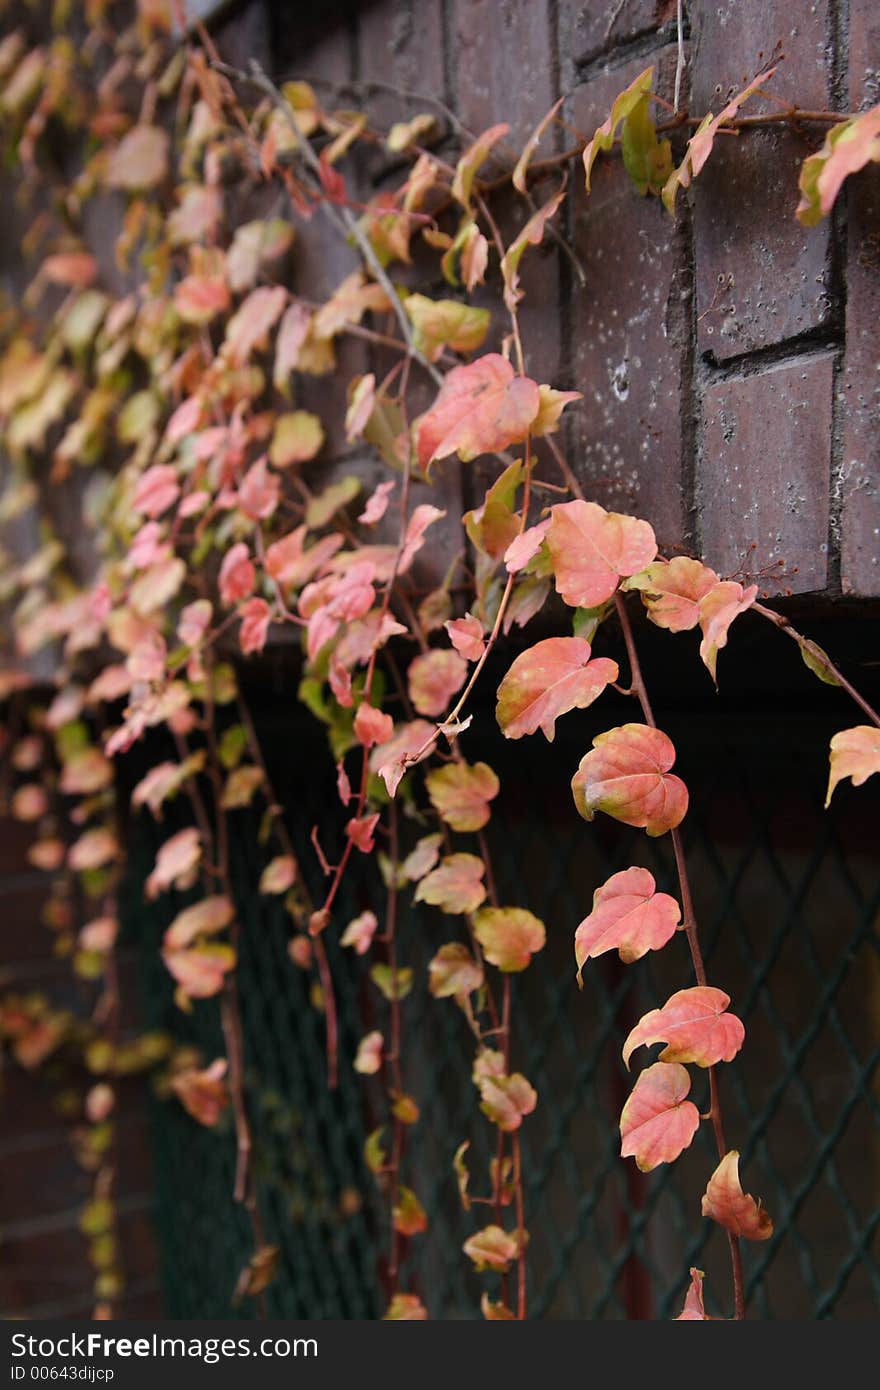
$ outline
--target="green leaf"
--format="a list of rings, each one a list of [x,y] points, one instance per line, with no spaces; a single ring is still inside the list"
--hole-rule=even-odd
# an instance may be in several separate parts
[[[635,106],[624,122],[622,134],[622,154],[624,165],[640,194],[644,196],[650,193],[659,197],[672,171],[671,145],[668,139],[658,140],[654,122],[650,114],[649,99],[646,94]]]
[[[653,87],[653,65],[637,76],[631,84],[615,98],[608,118],[596,131],[584,149],[583,159],[587,192],[590,192],[591,173],[594,162],[600,151],[609,151],[613,144],[618,125],[629,116],[640,102],[644,100]]]

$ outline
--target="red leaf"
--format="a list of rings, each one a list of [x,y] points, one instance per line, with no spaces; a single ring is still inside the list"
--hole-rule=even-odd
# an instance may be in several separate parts
[[[648,951],[659,949],[671,939],[680,924],[681,914],[678,902],[668,894],[656,891],[655,880],[647,869],[631,867],[611,876],[594,894],[592,912],[579,925],[575,934],[575,950],[580,984],[582,967],[587,959],[594,958],[609,950],[618,949],[621,960],[630,964]]]
[[[359,706],[354,718],[354,734],[363,747],[368,748],[388,742],[392,736],[394,728],[392,718],[382,711],[371,706],[368,702],[364,701]]]
[[[379,819],[379,812],[359,817],[350,819],[345,828],[347,836],[362,853],[370,853],[374,847],[374,832]]]
[[[730,1062],[741,1048],[746,1031],[739,1017],[726,1012],[731,998],[721,990],[710,986],[695,986],[674,993],[662,1008],[653,1010],[644,1016],[631,1031],[625,1042],[622,1055],[626,1067],[636,1047],[664,1041],[667,1045],[659,1055],[660,1063],[692,1062],[702,1067],[710,1067],[721,1061]]]
[[[497,452],[525,439],[540,407],[539,386],[529,378],[516,376],[510,363],[498,354],[491,353],[482,357],[473,363],[455,368],[448,373],[432,407],[421,419],[418,426],[417,443],[419,465],[425,475],[434,460],[456,452],[463,461],[468,461],[481,454]]]
[[[732,1149],[724,1156],[710,1179],[702,1201],[702,1214],[716,1221],[735,1236],[756,1241],[768,1240],[773,1235],[773,1222],[760,1203],[749,1194],[743,1193],[739,1176],[739,1153]]]
[[[223,559],[219,574],[219,588],[222,601],[227,604],[234,604],[249,596],[253,591],[256,580],[256,573],[246,544],[239,542],[232,546]]]
[[[583,757],[572,780],[572,791],[578,812],[590,822],[597,809],[627,824],[645,829],[650,837],[658,836],[675,827],[683,820],[688,808],[688,792],[683,782],[669,771],[675,760],[675,749],[670,739],[658,729],[635,723],[618,727],[597,736],[593,741],[593,750]]]
[[[244,655],[260,652],[264,649],[271,620],[271,610],[267,602],[262,598],[254,597],[244,604],[240,610],[241,621],[240,638],[241,649]]]
[[[469,613],[464,617],[446,621],[444,625],[449,635],[451,643],[460,656],[469,661],[479,660],[485,648],[482,623]]]
[[[612,596],[621,577],[635,574],[649,565],[656,555],[657,547],[653,530],[648,523],[633,517],[607,511],[596,503],[577,500],[553,506],[547,540],[558,592],[565,602],[573,606],[591,608],[599,606]]]
[[[555,738],[555,719],[571,710],[588,707],[619,674],[617,663],[607,658],[591,659],[591,646],[584,638],[546,638],[517,657],[499,686],[496,719],[505,737],[515,739],[535,732],[539,727],[550,742]]]
[[[657,1062],[642,1071],[622,1112],[620,1123],[622,1157],[633,1156],[642,1172],[650,1172],[661,1163],[674,1161],[691,1143],[700,1123],[700,1116],[696,1106],[686,1098],[690,1090],[690,1077],[684,1066]]]
[[[156,465],[146,470],[140,479],[136,488],[132,504],[135,510],[151,517],[158,517],[175,502],[180,492],[175,469],[169,465]]]

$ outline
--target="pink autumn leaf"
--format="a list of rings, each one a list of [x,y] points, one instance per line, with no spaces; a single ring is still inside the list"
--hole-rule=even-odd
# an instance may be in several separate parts
[[[146,896],[151,900],[173,885],[181,889],[191,886],[195,879],[202,852],[198,829],[191,827],[179,832],[164,843],[158,852],[154,868],[146,883]]]
[[[188,947],[201,937],[213,935],[225,929],[234,918],[234,908],[230,899],[224,894],[212,894],[179,912],[164,934],[163,945],[165,949],[176,950]]]
[[[583,757],[572,780],[572,791],[577,809],[584,819],[591,821],[599,810],[626,824],[645,829],[650,837],[658,836],[679,825],[687,812],[688,792],[683,782],[669,771],[675,760],[675,749],[670,739],[658,729],[642,724],[627,724],[598,735],[593,740],[593,750]]]
[[[389,742],[394,730],[392,717],[364,701],[359,705],[354,718],[354,734],[363,747],[368,748]]]
[[[850,778],[854,787],[861,786],[871,776],[880,772],[880,729],[869,724],[841,731],[832,737],[830,745],[830,772],[825,804],[826,808],[839,782],[845,778]]]
[[[181,643],[192,648],[198,647],[210,625],[213,614],[212,604],[207,600],[197,600],[184,607],[181,611],[177,629],[177,635]]]
[[[266,457],[261,457],[248,470],[238,490],[237,501],[244,514],[253,520],[265,520],[272,516],[277,507],[280,494],[280,478],[275,474],[270,473]]]
[[[352,947],[358,955],[365,955],[369,949],[378,926],[378,920],[375,914],[369,910],[365,910],[349,922],[344,931],[340,940],[340,944],[345,947]]]
[[[703,1293],[704,1272],[692,1266],[690,1272],[691,1281],[687,1292],[683,1309],[676,1320],[711,1320],[705,1312]]]
[[[106,181],[109,187],[131,192],[153,188],[164,179],[168,169],[169,134],[161,127],[138,123],[126,134],[111,154],[107,166]]]
[[[175,469],[169,465],[157,465],[147,469],[140,479],[135,490],[133,501],[134,510],[152,518],[158,517],[170,507],[178,498],[180,490]]]
[[[659,1055],[660,1062],[692,1062],[702,1067],[710,1067],[719,1062],[729,1062],[740,1051],[745,1035],[744,1026],[738,1017],[726,1012],[730,1002],[729,996],[721,990],[710,986],[696,986],[676,992],[660,1009],[650,1010],[630,1032],[623,1047],[623,1061],[628,1068],[632,1052],[638,1047],[662,1041],[667,1044]]]
[[[414,894],[414,901],[422,901],[441,908],[447,913],[473,913],[486,898],[486,889],[482,881],[485,871],[483,860],[477,856],[464,853],[456,853],[444,858],[438,867],[429,872],[419,883]]]
[[[543,949],[546,939],[546,930],[543,922],[526,909],[507,907],[501,908],[483,907],[476,914],[474,920],[474,931],[487,961],[505,973],[518,973],[529,965],[532,955]]]
[[[437,508],[430,504],[421,504],[415,508],[407,526],[398,564],[398,573],[406,573],[412,563],[414,557],[424,544],[426,531],[432,524],[446,515],[445,511]]]
[[[483,762],[470,766],[463,762],[455,762],[432,770],[427,776],[425,783],[432,804],[442,819],[455,830],[463,833],[480,830],[490,819],[489,803],[499,793],[499,781],[492,769]]]
[[[218,582],[222,601],[229,605],[235,604],[248,597],[253,591],[256,580],[256,574],[247,545],[241,542],[233,545],[225,555],[221,565]]]
[[[466,662],[454,651],[436,649],[418,656],[410,664],[408,672],[408,692],[414,707],[419,714],[434,717],[444,714],[451,699],[462,687],[467,677],[468,670]]]
[[[661,949],[671,938],[681,923],[681,913],[677,901],[668,894],[656,891],[655,879],[647,869],[631,867],[614,874],[594,892],[592,912],[579,924],[575,934],[575,952],[580,984],[582,967],[588,959],[595,958],[607,951],[617,949],[622,960],[628,964],[642,957],[647,951]]]
[[[429,988],[432,995],[437,998],[462,997],[470,994],[481,988],[484,982],[484,973],[482,967],[472,954],[469,948],[462,943],[452,942],[441,947],[429,963]]]
[[[235,966],[235,953],[231,946],[221,943],[204,943],[190,949],[163,951],[162,958],[167,968],[179,985],[185,996],[199,999],[215,996],[222,989],[225,975]]]
[[[405,773],[419,755],[425,756],[422,750],[430,741],[434,731],[432,725],[423,720],[413,720],[398,727],[392,739],[371,752],[369,769],[382,777],[390,795],[394,796]]]
[[[536,525],[527,529],[513,539],[504,552],[505,567],[510,574],[517,573],[526,567],[542,546],[552,520],[548,518]]]
[[[297,867],[296,860],[289,854],[275,857],[264,868],[261,875],[259,885],[259,891],[264,894],[280,895],[287,892],[297,878]]]
[[[67,857],[68,868],[77,872],[85,872],[103,867],[117,858],[119,854],[119,845],[113,833],[105,828],[96,828],[87,831],[71,845]]]
[[[349,819],[345,829],[346,834],[358,850],[364,853],[370,853],[375,845],[374,832],[379,819],[379,813],[374,813],[356,818]]]
[[[640,590],[650,619],[658,626],[676,633],[692,629],[700,622],[700,602],[720,583],[715,571],[696,560],[683,556],[677,556],[668,561],[659,558],[645,570],[631,577],[622,587]]]
[[[729,627],[736,617],[751,606],[757,596],[757,586],[753,585],[745,589],[737,581],[721,581],[707,593],[700,602],[700,624],[703,636],[700,646],[700,655],[714,681],[716,677],[717,652],[726,645]]]
[[[743,1193],[739,1176],[739,1153],[732,1149],[722,1159],[710,1179],[702,1201],[702,1214],[714,1220],[735,1237],[756,1241],[768,1240],[773,1235],[773,1222],[762,1205],[749,1194]]]
[[[622,1112],[620,1123],[622,1157],[634,1157],[640,1170],[650,1172],[661,1163],[674,1161],[691,1143],[701,1121],[696,1105],[687,1099],[691,1086],[689,1074],[684,1066],[657,1062],[642,1071]]]
[[[619,674],[617,663],[607,658],[591,658],[591,645],[582,638],[545,638],[517,657],[499,686],[496,716],[500,729],[506,738],[516,739],[541,729],[548,741],[554,741],[556,719],[571,710],[588,707]]]
[[[260,652],[264,649],[271,620],[271,610],[268,603],[263,598],[255,597],[243,604],[239,611],[241,619],[240,642],[242,652],[246,655]]]
[[[353,1063],[354,1070],[364,1075],[371,1075],[376,1073],[381,1069],[384,1043],[382,1033],[375,1029],[361,1039]]]
[[[271,330],[284,310],[288,297],[287,291],[281,286],[266,287],[262,286],[252,291],[227,322],[223,352],[233,366],[244,366],[255,349],[265,343]]]
[[[444,625],[449,635],[451,643],[460,656],[469,661],[478,661],[483,654],[485,647],[483,627],[478,619],[469,613],[463,617],[446,621]]]
[[[448,373],[432,407],[421,419],[418,426],[417,447],[419,466],[426,475],[433,461],[456,452],[465,463],[483,453],[495,453],[525,439],[540,407],[538,384],[528,378],[516,376],[510,363],[498,354],[490,353],[470,364],[454,368]]]
[[[366,502],[363,512],[357,518],[362,524],[374,525],[384,516],[389,504],[390,495],[396,486],[394,479],[379,483]]]
[[[547,540],[558,592],[565,602],[575,607],[594,608],[608,600],[614,593],[621,578],[631,576],[648,566],[656,555],[657,547],[653,530],[647,522],[633,517],[607,511],[596,503],[575,500],[552,507]]]

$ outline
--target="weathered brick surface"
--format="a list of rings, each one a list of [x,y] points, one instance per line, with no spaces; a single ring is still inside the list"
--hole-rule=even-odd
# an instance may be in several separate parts
[[[586,195],[580,170],[575,173],[574,247],[587,281],[572,298],[572,384],[585,395],[574,416],[572,462],[589,496],[608,507],[649,517],[663,547],[680,548],[686,531],[682,483],[682,406],[686,383],[689,283],[681,233],[656,199],[638,198],[618,158],[600,157],[593,169],[592,192]],[[615,96],[648,65],[641,57],[576,89],[568,105],[572,124],[589,136],[606,115]],[[666,48],[655,59],[660,93],[670,90],[675,53]]]
[[[795,220],[799,166],[816,145],[799,134],[778,127],[765,131],[750,131],[747,137],[720,136],[693,192],[699,349],[720,361],[826,326],[833,312],[829,266],[829,221],[807,230]],[[716,110],[771,60],[779,45],[786,54],[771,84],[779,99],[808,108],[826,108],[830,95],[829,0],[793,6],[789,0],[729,0],[693,6],[693,111]]]
[[[778,365],[758,374],[719,381],[709,386],[704,394],[698,501],[702,524],[702,548],[705,561],[727,576],[743,570],[770,593],[821,591],[827,583],[828,501],[830,470],[833,369],[833,355],[824,354]],[[780,559],[799,572],[778,578],[760,573]]]
[[[587,3],[561,6],[561,19],[568,24],[567,52],[575,63],[584,63],[600,55],[606,49],[649,33],[675,16],[676,8],[675,0],[587,0]]]
[[[880,319],[880,170],[873,166],[850,181],[848,192],[848,240],[846,340],[841,398],[843,424],[841,457],[839,467],[841,582],[844,593],[880,596],[880,373],[878,369],[878,323]],[[880,8],[871,0],[852,0],[850,17],[849,81],[851,110],[880,102]]]

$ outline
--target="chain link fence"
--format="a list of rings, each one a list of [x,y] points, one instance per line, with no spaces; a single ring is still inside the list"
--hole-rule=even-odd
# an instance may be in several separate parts
[[[746,1046],[733,1065],[719,1069],[729,1144],[742,1150],[743,1187],[761,1196],[776,1224],[772,1240],[744,1250],[748,1295],[754,1315],[779,1318],[874,1316],[880,1287],[880,1102],[876,1074],[880,1050],[880,875],[875,844],[880,798],[873,786],[841,788],[824,814],[827,738],[840,725],[818,718],[719,721],[698,715],[664,719],[692,794],[685,839],[710,979],[728,991],[747,1028]],[[607,956],[586,966],[583,992],[575,984],[572,937],[600,881],[631,862],[651,868],[661,888],[676,892],[669,846],[600,818],[588,826],[575,815],[567,782],[594,729],[589,713],[563,722],[555,746],[536,739],[480,749],[502,777],[489,837],[501,899],[526,905],[546,920],[549,943],[514,985],[513,1063],[539,1089],[539,1107],[523,1126],[530,1316],[541,1318],[668,1318],[679,1310],[691,1264],[705,1269],[709,1311],[725,1315],[730,1280],[724,1234],[700,1216],[699,1198],[715,1160],[706,1130],[676,1164],[644,1176],[618,1156],[617,1119],[632,1083],[620,1060],[622,1040],[640,1015],[692,981],[684,937],[628,968]],[[386,1006],[359,959],[328,942],[341,1015],[341,1077],[335,1093],[326,1088],[323,1022],[309,1000],[309,980],[288,959],[289,923],[282,909],[255,891],[263,853],[256,845],[257,816],[238,812],[233,865],[242,925],[240,983],[257,1174],[267,1238],[281,1246],[280,1273],[266,1294],[269,1317],[372,1318],[386,1305],[387,1207],[363,1161],[363,1140],[386,1119],[381,1086],[354,1073],[351,1064],[359,1036],[384,1020]],[[407,908],[399,926],[399,961],[416,968],[416,985],[403,1006],[405,1082],[421,1107],[421,1121],[409,1131],[402,1176],[426,1204],[430,1231],[409,1241],[401,1286],[422,1296],[433,1318],[477,1317],[480,1291],[492,1281],[471,1272],[460,1246],[482,1219],[460,1208],[452,1164],[455,1148],[467,1137],[473,1191],[487,1190],[492,1135],[469,1079],[473,1041],[456,1006],[427,995],[425,965],[460,925],[433,909]],[[167,1312],[177,1318],[253,1316],[252,1300],[233,1306],[230,1293],[252,1246],[247,1216],[231,1201],[235,1145],[229,1116],[219,1131],[204,1131],[174,1102],[155,1102],[156,1206]],[[207,1060],[222,1053],[219,1021],[213,1000],[181,1015],[155,948],[167,920],[142,903],[139,889],[160,835],[144,820],[131,831],[138,852],[128,897],[128,932],[143,943],[143,984],[149,1023],[200,1046]],[[316,821],[330,854],[339,837],[334,787],[316,756],[314,727],[299,730],[268,719],[259,728],[280,800],[300,808],[294,830],[305,867],[314,864],[307,833]],[[375,868],[362,860],[345,879],[337,923],[380,901]],[[705,1107],[697,1072],[693,1098]]]

